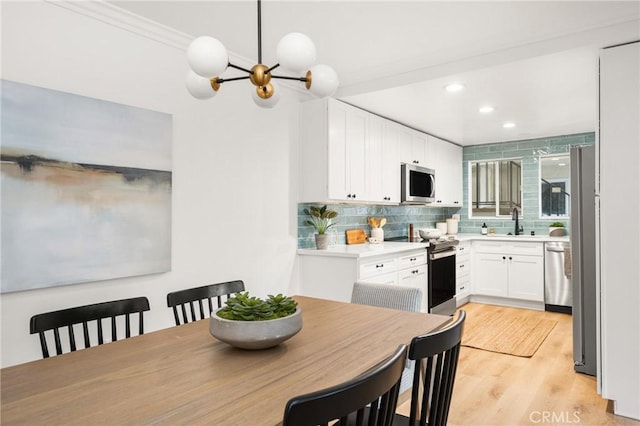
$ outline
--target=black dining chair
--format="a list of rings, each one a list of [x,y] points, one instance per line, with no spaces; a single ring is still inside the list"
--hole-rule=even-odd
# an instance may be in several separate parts
[[[409,348],[408,358],[416,362],[414,373],[409,418],[399,414],[395,414],[394,425],[445,426],[447,422],[459,356],[461,341],[466,315],[466,311],[459,311],[457,319],[447,327],[421,336],[414,337]]]
[[[288,401],[285,408],[282,426],[296,426],[327,425],[335,420],[339,420],[334,425],[345,425],[349,424],[364,425],[390,426],[393,420],[398,398],[400,382],[407,354],[407,345],[400,345],[393,354],[375,366],[354,378],[343,383],[314,392],[294,397]]]
[[[30,320],[30,334],[38,333],[44,359],[50,356],[47,340],[47,331],[52,331],[57,356],[63,354],[63,341],[68,343],[64,348],[75,352],[77,348],[74,326],[79,330],[81,324],[84,347],[85,349],[93,345],[89,334],[93,334],[93,325],[92,321],[96,321],[95,326],[98,346],[105,343],[105,335],[103,323],[103,319],[110,319],[111,341],[118,341],[117,317],[125,316],[124,330],[125,338],[131,337],[131,317],[138,313],[138,335],[144,334],[143,312],[150,310],[148,298],[144,297],[133,298],[106,302],[76,307],[34,315]],[[69,339],[64,339],[60,336],[66,335]],[[66,332],[60,332],[66,328]]]
[[[214,284],[172,292],[167,294],[167,306],[173,308],[174,319],[177,326],[189,322],[208,318],[215,309],[212,300],[216,299],[217,308],[221,308],[224,301],[229,298],[232,294],[245,291],[245,286],[242,280],[232,281]],[[199,318],[196,314],[196,304],[199,309]],[[206,300],[206,305],[202,302]]]

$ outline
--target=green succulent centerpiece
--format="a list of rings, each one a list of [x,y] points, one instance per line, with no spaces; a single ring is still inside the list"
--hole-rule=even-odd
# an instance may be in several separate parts
[[[311,206],[302,210],[309,218],[305,223],[313,227],[317,232],[315,236],[316,242],[317,249],[328,249],[328,235],[325,233],[336,224],[331,220],[338,216],[337,211],[328,209],[327,205],[319,207],[317,206]]]
[[[296,301],[289,297],[279,294],[275,296],[269,295],[265,300],[255,297],[251,297],[248,292],[241,292],[232,296],[226,301],[226,305],[211,315],[209,329],[211,335],[219,340],[237,348],[253,350],[264,349],[276,346],[298,333],[302,328],[302,312]]]
[[[262,321],[286,317],[296,312],[297,302],[289,297],[279,294],[275,296],[270,295],[265,300],[255,297],[250,297],[248,292],[244,292],[235,294],[226,301],[226,306],[217,311],[217,315],[225,319],[239,321]]]

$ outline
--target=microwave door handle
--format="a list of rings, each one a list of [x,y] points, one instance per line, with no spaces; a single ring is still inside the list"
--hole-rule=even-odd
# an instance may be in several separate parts
[[[430,174],[428,175],[431,181],[431,189],[432,187],[431,196],[434,197],[435,195],[435,179],[433,174]]]

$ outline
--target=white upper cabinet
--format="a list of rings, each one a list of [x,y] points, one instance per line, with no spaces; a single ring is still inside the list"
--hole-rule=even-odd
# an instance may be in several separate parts
[[[462,207],[463,201],[463,172],[462,168],[463,158],[463,151],[461,147],[435,137],[429,136],[435,151],[435,163],[434,168],[436,172],[436,205],[443,206]]]
[[[400,165],[398,160],[397,127],[389,125],[389,121],[374,115],[370,115],[368,123],[368,146],[369,156],[368,169],[369,195],[370,201],[380,203],[398,203],[400,196]]]
[[[429,139],[428,135],[396,123],[392,123],[398,128],[398,154],[400,163],[414,164],[422,167],[433,168],[436,162],[433,143]]]
[[[300,104],[300,183],[299,202],[352,201],[369,201],[367,168],[368,152],[367,142],[369,113],[332,99],[320,99]]]
[[[351,201],[368,200],[367,175],[367,132],[368,114],[364,111],[339,102],[330,102],[328,107],[329,119],[328,160],[329,176],[328,193],[330,199]]]
[[[300,107],[300,121],[299,202],[344,202],[386,204],[400,204],[400,164],[404,162],[436,170],[436,196],[440,206],[462,206],[462,149],[449,143],[336,100],[327,98],[302,103]]]

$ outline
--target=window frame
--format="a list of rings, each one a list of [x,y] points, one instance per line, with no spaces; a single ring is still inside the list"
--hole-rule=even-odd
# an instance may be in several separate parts
[[[571,215],[571,211],[570,198],[566,199],[566,206],[565,210],[568,214],[564,215],[543,215],[542,206],[543,202],[542,191],[542,183],[543,179],[542,172],[543,159],[559,158],[559,161],[566,159],[569,167],[569,171],[566,178],[555,178],[550,180],[544,179],[552,183],[557,182],[566,182],[565,191],[570,196],[571,186],[571,165],[569,153],[557,153],[555,154],[540,155],[538,159],[538,215],[540,220],[549,220],[553,221],[570,219]]]
[[[500,166],[501,162],[508,161],[518,161],[520,169],[520,185],[519,192],[520,204],[518,209],[520,217],[524,217],[523,194],[523,185],[524,159],[521,157],[511,157],[507,158],[499,158],[475,160],[469,160],[468,165],[468,180],[467,184],[468,194],[468,215],[469,219],[482,220],[497,219],[502,220],[511,218],[511,213],[500,215],[500,185],[501,179]],[[473,210],[473,181],[474,177],[472,172],[474,163],[493,163],[494,173],[495,178],[494,182],[495,204],[495,214],[491,216],[482,216],[474,215]]]

